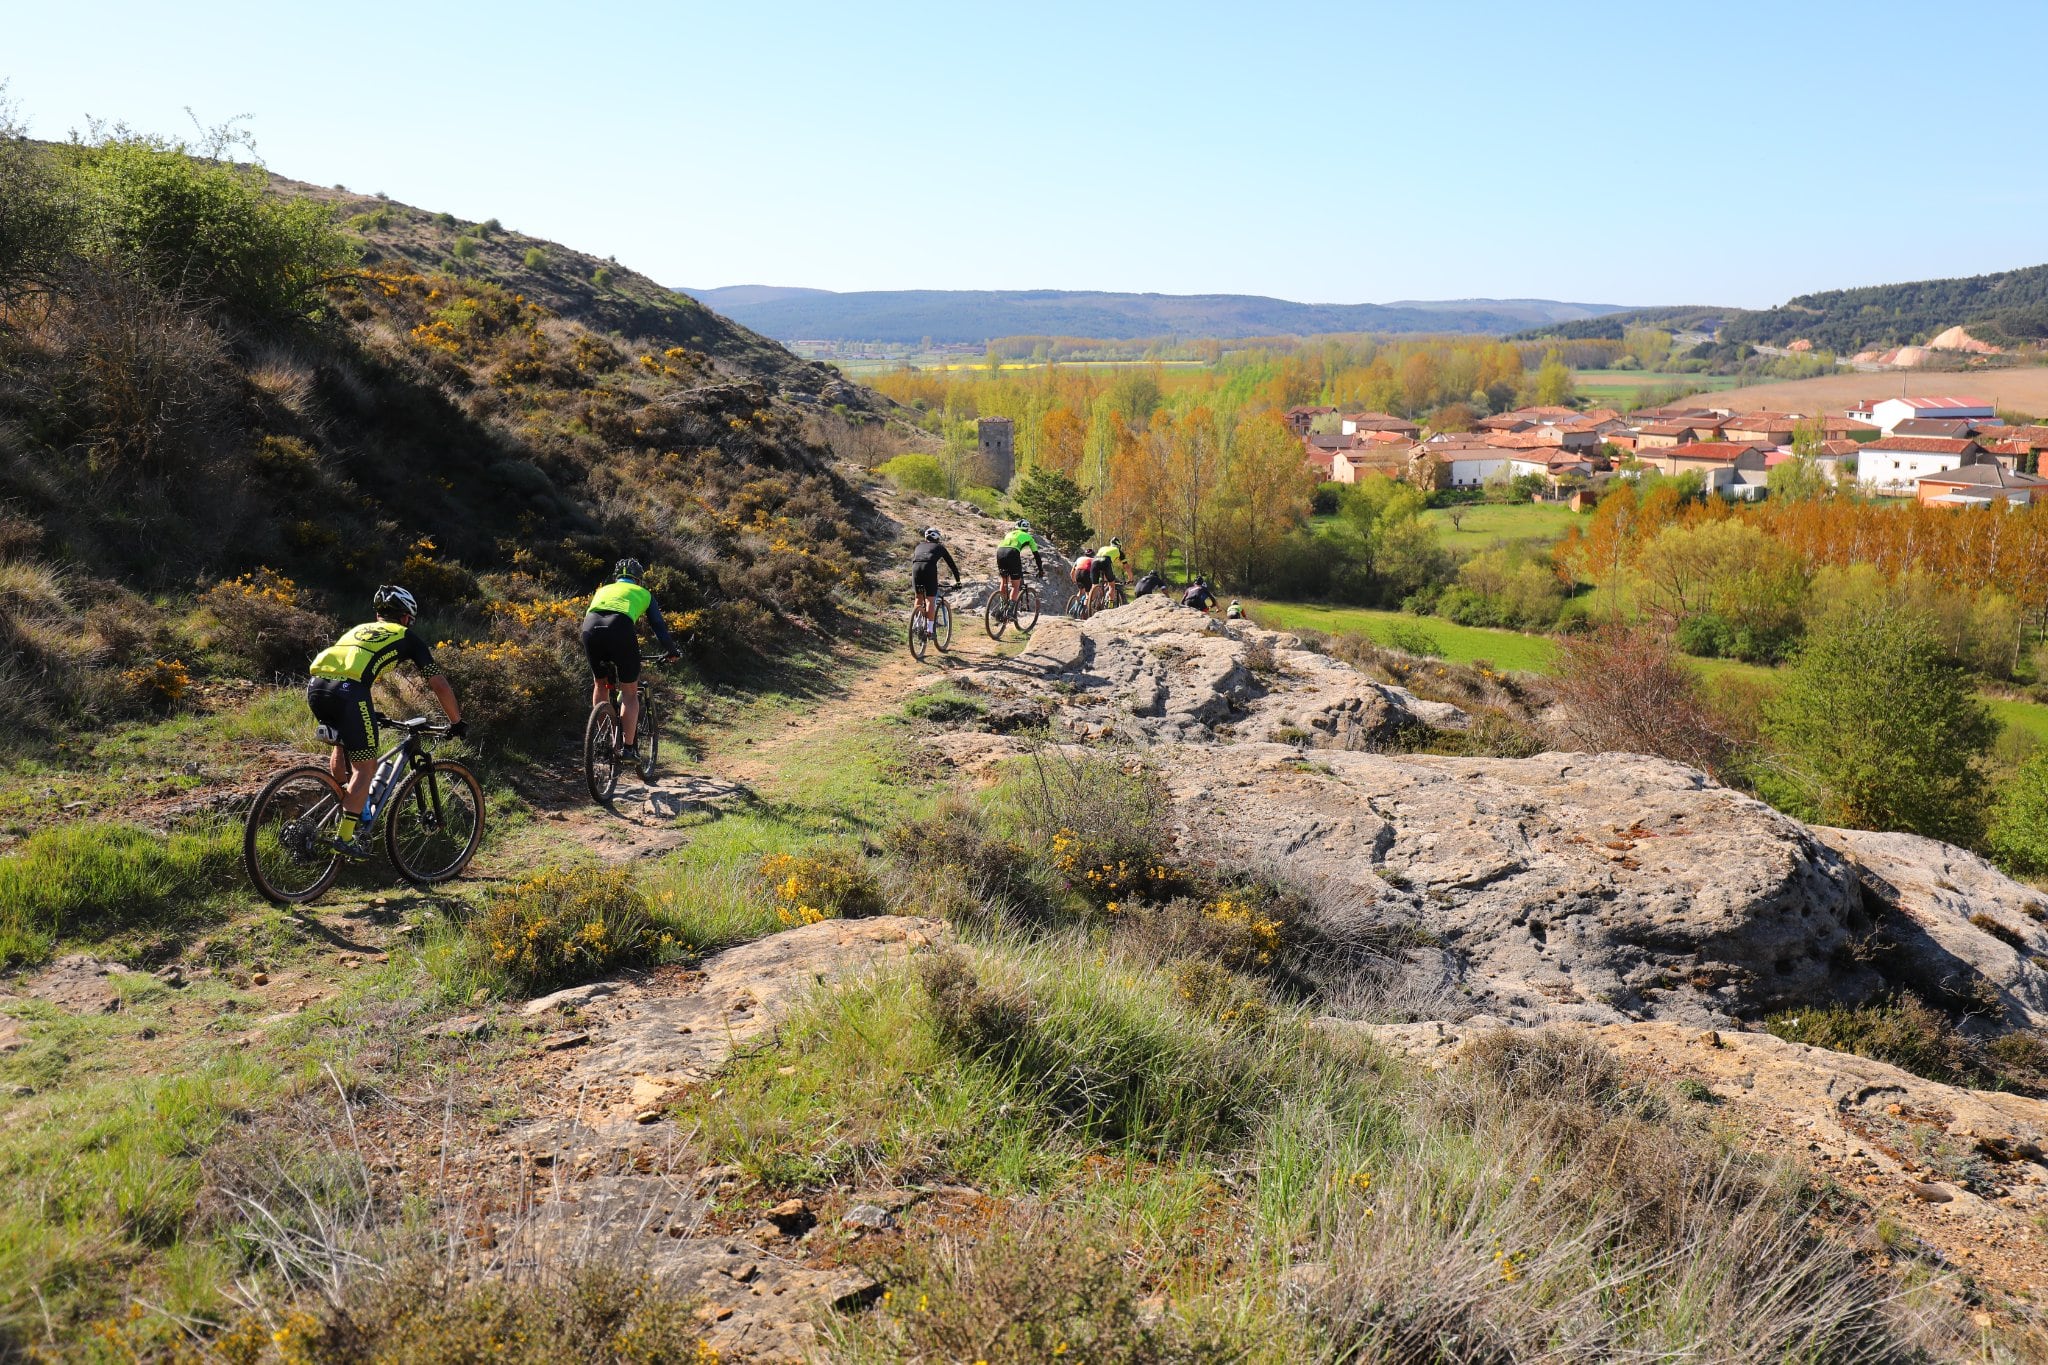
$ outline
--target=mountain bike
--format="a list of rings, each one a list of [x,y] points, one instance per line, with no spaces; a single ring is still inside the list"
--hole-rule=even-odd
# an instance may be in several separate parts
[[[623,766],[620,738],[623,732],[622,696],[614,668],[606,679],[606,699],[593,705],[586,723],[583,746],[583,760],[588,786],[594,800],[603,805],[611,803]],[[659,752],[663,703],[653,682],[648,679],[643,666],[662,662],[658,656],[641,656],[643,667],[637,735],[641,761],[637,770],[643,782],[652,783]]]
[[[952,619],[943,588],[933,595],[933,617],[928,623],[916,603],[913,604],[908,623],[908,638],[910,651],[915,659],[922,662],[930,645],[935,643],[941,654],[949,650],[952,637]]]
[[[1040,612],[1040,596],[1036,587],[1027,582],[1021,582],[1014,600],[1005,594],[999,580],[998,587],[989,597],[984,609],[985,628],[990,638],[999,641],[1009,627],[1014,626],[1022,633],[1029,634],[1036,626]]]
[[[380,757],[353,846],[344,845],[334,833],[343,809],[343,789],[324,766],[306,764],[277,773],[259,792],[247,816],[243,849],[245,868],[258,892],[275,904],[308,903],[324,893],[337,877],[343,856],[359,857],[382,819],[385,852],[401,879],[422,887],[460,875],[480,845],[485,823],[483,792],[477,779],[464,764],[433,757],[427,742],[446,735],[448,727],[420,717],[397,721],[378,713],[376,722],[403,731],[403,738]]]
[[[1068,617],[1078,621],[1088,619],[1093,613],[1087,604],[1092,590],[1083,588],[1070,599],[1066,611]],[[1104,610],[1127,603],[1128,599],[1121,581],[1110,581],[1105,592],[1103,606],[1095,610]]]

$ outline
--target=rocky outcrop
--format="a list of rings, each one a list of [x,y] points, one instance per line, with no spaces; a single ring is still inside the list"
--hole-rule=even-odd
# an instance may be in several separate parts
[[[1873,959],[1888,977],[1962,1016],[1965,1029],[2048,1028],[2048,895],[2011,880],[1979,856],[1922,836],[1816,827],[1812,834],[1842,855],[1858,873],[1879,924]]]
[[[1331,933],[1382,931],[1389,922],[1407,924],[1436,946],[1412,955],[1420,970],[1445,975],[1466,1007],[1521,1024],[1564,1018],[1602,1022],[1653,1016],[1705,1024],[1817,999],[1861,1000],[1883,988],[1881,977],[1855,960],[1853,948],[1869,931],[1858,883],[1846,864],[1795,822],[1676,763],[1635,755],[1548,754],[1521,760],[1334,752],[1305,757],[1290,747],[1261,743],[1167,758],[1168,783],[1181,811],[1184,847],[1246,866],[1275,869],[1328,904],[1349,907]]]
[[[1423,700],[1405,689],[1373,681],[1354,669],[1304,648],[1297,637],[1242,623],[1220,621],[1153,595],[1078,622],[1062,618],[1042,620],[1024,654],[969,674],[967,681],[995,696],[1025,699],[1046,709],[1058,729],[1086,738],[1113,737],[1150,745],[1274,738],[1308,748],[1366,750],[1398,746],[1405,736],[1465,726],[1467,715],[1454,705]]]

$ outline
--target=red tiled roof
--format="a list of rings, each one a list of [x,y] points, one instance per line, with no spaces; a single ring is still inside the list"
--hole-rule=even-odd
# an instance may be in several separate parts
[[[1725,442],[1691,442],[1651,452],[1652,459],[1667,459],[1705,461],[1728,463],[1755,448],[1749,443]]]
[[[1881,438],[1863,445],[1862,450],[1874,452],[1961,454],[1978,447],[1976,441],[1954,438],[1905,436]]]
[[[1690,422],[1677,422],[1651,425],[1640,428],[1638,434],[1652,436],[1678,436],[1701,429],[1701,425]]]

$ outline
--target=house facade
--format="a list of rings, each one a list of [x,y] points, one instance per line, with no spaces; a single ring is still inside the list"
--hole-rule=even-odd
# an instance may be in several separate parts
[[[2037,498],[2048,497],[2048,479],[2011,470],[1995,462],[1965,466],[1948,473],[1925,476],[1919,480],[1914,494],[1922,505],[1951,507],[2028,506]]]
[[[1969,420],[1978,424],[1996,419],[1995,407],[1980,398],[1953,396],[1901,397],[1874,401],[1850,410],[1848,416],[1869,421],[1877,425],[1883,435],[1890,436],[1900,423],[1911,420]]]
[[[1888,496],[1912,496],[1921,478],[1943,474],[1990,459],[1974,440],[1930,437],[1882,437],[1863,446],[1857,455],[1857,482],[1865,491]]]

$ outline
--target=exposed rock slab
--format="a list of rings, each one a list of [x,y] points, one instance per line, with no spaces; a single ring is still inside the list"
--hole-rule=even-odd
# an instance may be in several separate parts
[[[1297,637],[1237,622],[1222,622],[1153,595],[1078,622],[1062,618],[1042,620],[1023,654],[970,675],[974,683],[993,695],[1027,700],[1046,709],[1059,727],[1082,738],[1119,738],[1148,743],[1201,743],[1238,738],[1286,737],[1300,747],[1358,750],[1384,749],[1421,727],[1462,728],[1469,719],[1457,706],[1423,700],[1405,689],[1373,681],[1350,667],[1303,648]]]
[[[883,916],[858,920],[830,920],[793,929],[721,952],[704,961],[702,982],[690,993],[625,999],[606,1015],[602,1037],[578,1061],[570,1079],[608,1095],[615,1091],[629,1098],[635,1079],[678,1084],[708,1079],[740,1048],[759,1038],[816,987],[950,938],[950,927],[940,920]]]
[[[1929,999],[1968,1015],[1975,1012],[1981,1025],[2048,1028],[2048,927],[2048,895],[2010,879],[1979,856],[1939,841],[1915,835],[1815,827],[1812,834],[1852,863],[1877,902],[1893,914],[1880,920],[1883,970]]]
[[[1630,755],[1548,754],[1521,760],[1320,752],[1310,761],[1288,746],[1241,744],[1164,755],[1187,849],[1222,852],[1241,865],[1279,870],[1362,919],[1397,919],[1421,927],[1447,951],[1469,1006],[1521,1024],[1564,1018],[1608,1023],[1646,1015],[1704,1024],[1806,1001],[1867,998],[1883,986],[1877,974],[1854,960],[1852,950],[1868,929],[1860,888],[1847,865],[1790,818],[1667,760]]]

